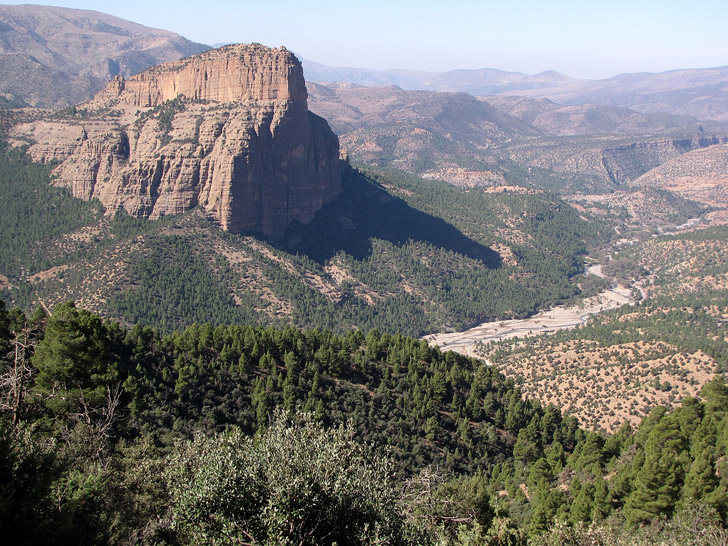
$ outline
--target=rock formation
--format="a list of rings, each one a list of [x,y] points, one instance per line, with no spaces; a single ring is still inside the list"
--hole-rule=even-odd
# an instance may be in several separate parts
[[[292,221],[308,222],[322,205],[336,197],[341,187],[338,140],[324,120],[308,111],[305,85],[300,62],[284,48],[272,49],[257,44],[228,46],[179,61],[159,65],[128,79],[117,77],[90,102],[48,120],[17,126],[12,133],[16,143],[30,143],[29,152],[35,160],[61,162],[54,172],[58,184],[70,187],[75,197],[100,200],[110,214],[121,208],[138,217],[158,218],[200,205],[225,229],[234,232],[251,231],[278,238]]]

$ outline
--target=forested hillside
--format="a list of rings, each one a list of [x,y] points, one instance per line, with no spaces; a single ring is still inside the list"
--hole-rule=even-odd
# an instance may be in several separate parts
[[[130,330],[66,303],[28,319],[17,309],[0,309],[0,341],[3,347],[1,400],[0,467],[4,492],[0,528],[11,543],[142,544],[252,543],[265,544],[522,544],[552,544],[555,537],[568,536],[571,544],[616,543],[648,544],[655,536],[666,544],[682,544],[695,524],[705,536],[691,536],[694,544],[718,544],[727,537],[715,518],[725,516],[728,437],[728,387],[718,378],[672,413],[656,407],[634,432],[627,424],[611,437],[581,430],[570,416],[525,400],[513,384],[483,362],[430,348],[422,341],[377,333],[350,332],[343,337],[320,331],[278,330],[258,327],[198,325],[162,338],[155,331],[137,326]]]
[[[49,184],[49,168],[30,163],[19,152],[4,152],[0,183],[4,204],[0,245],[0,297],[29,311],[42,302],[49,307],[70,298],[99,313],[128,323],[150,325],[167,332],[192,323],[255,323],[329,329],[342,332],[355,328],[413,335],[464,327],[489,319],[522,316],[579,293],[571,277],[582,271],[581,263],[588,246],[607,240],[607,227],[593,219],[582,219],[577,212],[549,193],[512,187],[493,191],[459,189],[437,181],[425,181],[397,172],[369,172],[346,167],[341,198],[322,209],[311,224],[291,226],[283,241],[275,244],[253,235],[231,235],[220,230],[198,210],[156,221],[134,220],[123,213],[103,218],[96,205],[72,199],[64,191]]]

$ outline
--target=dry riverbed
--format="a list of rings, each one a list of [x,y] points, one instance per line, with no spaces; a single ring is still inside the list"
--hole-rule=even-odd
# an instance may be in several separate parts
[[[635,301],[631,296],[631,289],[617,284],[613,281],[613,286],[596,296],[585,299],[581,305],[559,306],[541,312],[528,318],[487,322],[462,332],[435,334],[429,335],[424,338],[431,346],[439,346],[443,351],[452,350],[468,356],[475,356],[474,350],[476,343],[544,333],[573,328],[588,321],[590,317],[606,310],[614,309]],[[593,265],[588,268],[588,273],[603,277],[600,265]]]

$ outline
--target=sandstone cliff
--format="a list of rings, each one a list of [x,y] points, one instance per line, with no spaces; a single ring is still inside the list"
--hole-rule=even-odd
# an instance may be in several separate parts
[[[286,48],[272,49],[255,44],[228,46],[179,61],[163,64],[128,79],[116,78],[90,102],[49,120],[17,126],[12,133],[16,143],[30,143],[29,152],[35,160],[61,162],[55,171],[59,185],[69,186],[76,197],[100,200],[109,214],[121,208],[136,216],[152,218],[179,213],[200,204],[226,231],[255,231],[271,237],[279,237],[292,221],[308,222],[319,208],[340,193],[339,142],[324,119],[308,112],[306,90],[300,63]]]

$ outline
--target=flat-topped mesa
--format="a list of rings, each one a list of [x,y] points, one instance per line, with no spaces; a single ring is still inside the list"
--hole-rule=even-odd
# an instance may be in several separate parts
[[[81,106],[71,117],[41,121],[13,128],[17,143],[34,142],[28,150],[36,160],[61,162],[54,172],[58,184],[68,186],[76,197],[100,200],[109,215],[122,208],[136,217],[157,218],[201,206],[222,228],[234,232],[252,231],[277,239],[293,221],[307,223],[324,204],[334,199],[341,190],[338,140],[325,120],[308,112],[306,88],[300,63],[286,48],[273,49],[256,44],[228,46],[179,61],[164,63],[128,79],[116,78],[90,102]]]
[[[257,44],[241,44],[227,46],[178,61],[161,64],[139,74],[126,79],[115,77],[103,91],[94,98],[93,103],[119,100],[129,105],[141,107],[153,107],[182,95],[193,100],[221,102],[232,102],[252,100],[271,101],[286,100],[305,105],[307,97],[302,67],[297,58],[284,47],[273,49]]]

